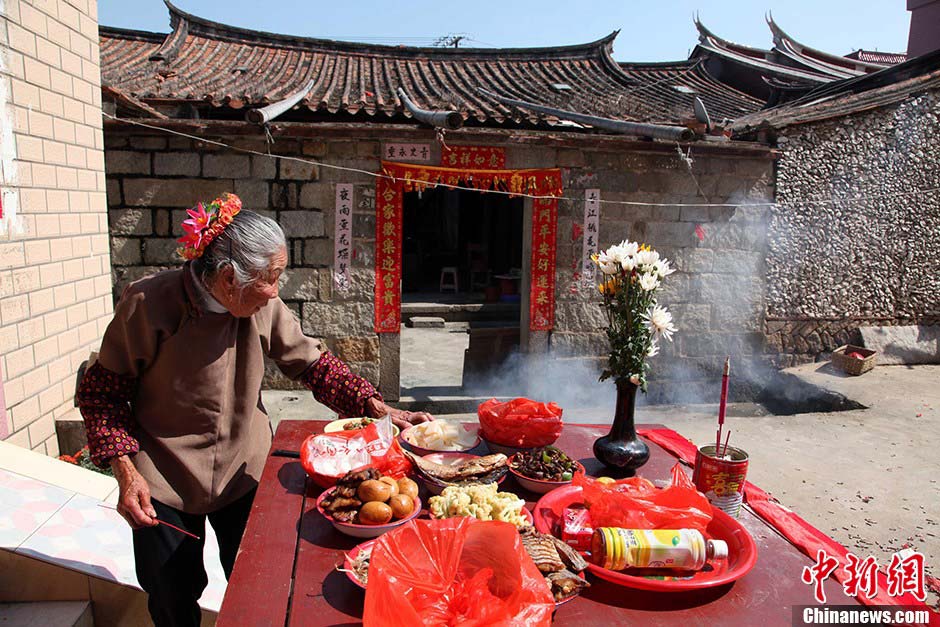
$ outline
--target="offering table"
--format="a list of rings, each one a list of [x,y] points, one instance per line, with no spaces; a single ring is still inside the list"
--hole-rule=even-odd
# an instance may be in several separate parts
[[[217,623],[218,627],[292,626],[361,624],[365,593],[335,568],[343,562],[343,554],[362,541],[340,534],[318,513],[314,502],[322,490],[307,478],[299,460],[269,454]],[[813,586],[801,582],[802,569],[815,563],[745,507],[739,518],[758,546],[757,562],[749,573],[731,584],[696,591],[652,592],[622,587],[588,574],[591,587],[555,611],[554,625],[724,625],[790,625],[792,606],[815,606]],[[584,465],[589,476],[604,475],[603,467],[591,454],[593,441],[608,431],[609,425],[566,425],[556,445]],[[297,451],[307,435],[322,432],[325,421],[283,421],[279,426],[271,449]],[[650,440],[650,460],[637,474],[654,481],[668,479],[677,458]],[[834,579],[828,577],[823,584],[830,603],[857,604]],[[525,491],[509,476],[499,490],[517,493],[532,506],[539,496]],[[638,429],[666,428],[661,425],[638,425]],[[486,453],[483,444],[477,452]]]

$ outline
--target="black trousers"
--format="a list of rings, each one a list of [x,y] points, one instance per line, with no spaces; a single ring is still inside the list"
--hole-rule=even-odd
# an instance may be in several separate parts
[[[199,536],[199,541],[163,524],[133,531],[133,542],[137,576],[141,586],[148,594],[148,608],[156,627],[199,627],[201,616],[198,600],[208,583],[203,558],[206,517],[212,526],[218,539],[220,559],[226,578],[230,577],[240,542],[245,529],[255,492],[255,490],[220,510],[204,515],[188,514],[153,499],[151,501],[158,518]]]

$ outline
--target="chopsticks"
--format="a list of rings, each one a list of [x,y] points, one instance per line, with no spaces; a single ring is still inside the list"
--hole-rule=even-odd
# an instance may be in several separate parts
[[[171,528],[184,534],[195,539],[200,540],[200,537],[186,530],[176,526],[168,522],[159,519],[154,517],[157,522],[158,523]],[[117,511],[115,507],[108,505],[104,503],[99,503],[98,506],[115,511]]]

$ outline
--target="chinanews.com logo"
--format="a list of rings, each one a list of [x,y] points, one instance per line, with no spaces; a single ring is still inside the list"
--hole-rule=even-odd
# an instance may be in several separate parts
[[[910,626],[930,625],[930,611],[921,606],[859,606],[839,605],[822,607],[816,606],[793,606],[792,626],[827,625],[902,625]]]
[[[926,598],[923,554],[908,550],[894,555],[883,573],[879,571],[876,559],[872,556],[863,559],[848,552],[840,572],[840,561],[823,550],[819,550],[814,564],[804,567],[801,578],[803,583],[814,586],[814,595],[817,602],[824,605],[827,601],[824,582],[831,575],[838,574],[845,594],[862,602],[872,602],[879,594],[879,575],[886,588],[884,592],[890,597],[900,597],[906,595],[922,602]],[[929,625],[931,617],[930,612],[924,605],[845,605],[809,606],[804,605],[792,607],[792,625],[799,625]]]

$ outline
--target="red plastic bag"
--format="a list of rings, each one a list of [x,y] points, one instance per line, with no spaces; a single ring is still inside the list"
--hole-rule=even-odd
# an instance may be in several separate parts
[[[585,503],[588,507],[594,528],[609,526],[633,529],[696,529],[703,532],[712,518],[712,508],[706,497],[699,492],[683,470],[681,464],[677,463],[672,470],[672,484],[664,489],[658,489],[646,479],[635,477],[618,481],[608,486],[584,475],[575,475],[572,484],[581,486]]]
[[[554,403],[543,403],[524,398],[517,398],[503,404],[495,399],[487,400],[478,407],[478,414],[480,426],[480,437],[500,445],[521,448],[541,447],[553,444],[562,432],[562,408]]]
[[[371,556],[363,619],[364,627],[412,627],[420,625],[475,627],[495,625],[520,627],[550,625],[555,603],[543,577],[523,547],[516,526],[496,521],[483,522],[471,517],[457,517],[443,520],[414,520],[382,536],[375,545]]]
[[[411,469],[411,463],[404,455],[392,431],[390,418],[386,418],[370,424],[365,429],[307,436],[301,447],[300,452],[301,465],[318,486],[326,488],[333,486],[347,472],[373,467],[386,475],[398,478],[405,476]]]

